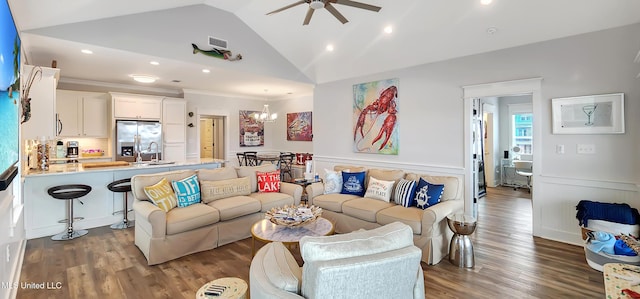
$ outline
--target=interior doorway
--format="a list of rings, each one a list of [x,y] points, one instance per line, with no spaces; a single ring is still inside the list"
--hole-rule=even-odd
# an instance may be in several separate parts
[[[226,117],[222,116],[202,115],[200,118],[199,130],[200,129],[199,135],[200,145],[199,154],[200,158],[204,158],[225,159],[225,129]]]
[[[512,95],[520,95],[531,94],[532,115],[542,115],[541,78],[533,78],[521,80],[498,82],[485,84],[465,86],[463,87],[464,113],[464,157],[465,205],[465,213],[475,216],[477,216],[478,186],[478,181],[476,180],[477,170],[477,159],[474,158],[475,149],[477,146],[478,133],[475,128],[484,126],[479,126],[475,125],[477,118],[477,112],[480,98],[497,97]],[[536,121],[532,123],[532,139],[539,141],[532,144],[532,158],[533,162],[532,189],[535,190],[535,184],[536,180],[540,175],[542,162],[541,147],[541,138],[542,134],[541,121]],[[531,195],[533,215],[532,219],[533,225],[533,236],[539,235],[540,223],[535,219],[540,219],[541,208],[538,201],[535,200],[536,195],[532,190]]]

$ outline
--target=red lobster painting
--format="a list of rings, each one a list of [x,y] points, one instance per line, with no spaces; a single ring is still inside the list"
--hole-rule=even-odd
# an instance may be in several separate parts
[[[397,107],[396,100],[398,96],[397,86],[392,85],[382,91],[376,100],[362,109],[357,120],[354,130],[354,142],[355,142],[359,134],[362,140],[363,138],[373,127],[373,125],[371,127],[365,134],[364,130],[365,122],[367,122],[367,116],[373,119],[372,124],[375,123],[379,116],[386,112],[387,115],[376,137],[371,142],[371,146],[378,141],[384,136],[384,139],[380,145],[378,151],[382,150],[387,145],[395,127],[397,119]]]

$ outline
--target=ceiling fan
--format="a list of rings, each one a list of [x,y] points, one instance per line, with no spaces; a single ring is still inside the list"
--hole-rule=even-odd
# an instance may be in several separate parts
[[[308,25],[315,10],[325,8],[336,18],[343,24],[347,23],[348,21],[331,3],[354,7],[377,12],[382,8],[380,7],[371,5],[359,2],[347,0],[301,0],[294,3],[273,11],[266,14],[269,15],[274,14],[279,12],[296,6],[305,3],[309,4],[309,7],[303,23],[303,25]]]

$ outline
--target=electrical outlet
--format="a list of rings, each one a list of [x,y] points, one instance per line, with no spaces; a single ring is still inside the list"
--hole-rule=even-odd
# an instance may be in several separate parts
[[[580,154],[595,154],[595,145],[593,144],[577,144],[577,153]]]

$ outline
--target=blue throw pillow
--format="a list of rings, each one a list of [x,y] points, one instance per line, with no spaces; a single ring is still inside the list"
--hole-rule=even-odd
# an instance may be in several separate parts
[[[425,209],[436,204],[440,202],[444,189],[444,185],[432,184],[421,178],[416,189],[416,194],[415,199],[417,203],[417,207],[420,208]]]
[[[200,203],[201,199],[200,188],[198,179],[196,174],[187,178],[183,179],[179,181],[172,181],[172,186],[177,197],[177,203],[178,207],[186,207],[196,203]]]
[[[342,187],[341,194],[351,194],[363,197],[365,193],[364,183],[365,177],[365,172],[346,172],[342,172],[343,183]]]
[[[408,207],[415,206],[414,199],[415,198],[416,182],[412,180],[401,179],[396,186],[395,193],[395,200],[396,204],[401,205],[404,207]]]

